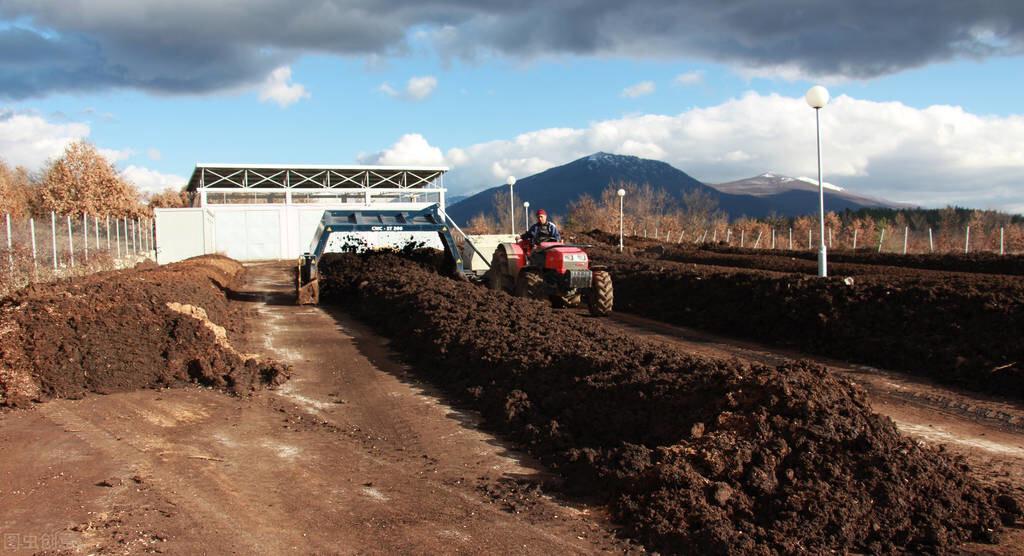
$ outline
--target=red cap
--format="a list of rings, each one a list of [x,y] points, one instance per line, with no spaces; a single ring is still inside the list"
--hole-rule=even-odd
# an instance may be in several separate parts
[[[538,209],[536,212],[536,216],[547,215],[546,211],[543,209]]]

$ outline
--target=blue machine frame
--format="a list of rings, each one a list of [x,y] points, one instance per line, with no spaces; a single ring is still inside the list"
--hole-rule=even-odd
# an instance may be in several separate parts
[[[317,263],[323,255],[331,235],[336,233],[357,232],[437,232],[448,254],[452,256],[456,272],[463,272],[463,262],[451,232],[451,228],[445,216],[441,213],[439,204],[434,204],[419,210],[372,209],[364,210],[325,210],[313,240],[310,251],[303,255],[303,259],[310,257]]]
[[[298,267],[297,284],[297,303],[302,304],[317,303],[319,295],[318,266],[326,248],[331,235],[336,233],[369,232],[383,233],[422,232],[436,232],[451,259],[456,276],[465,277],[463,261],[451,232],[452,227],[441,210],[440,205],[435,203],[423,209],[417,210],[385,209],[325,210],[310,247],[310,251],[301,256]]]

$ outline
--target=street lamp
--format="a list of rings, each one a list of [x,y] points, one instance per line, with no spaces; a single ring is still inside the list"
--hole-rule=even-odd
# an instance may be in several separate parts
[[[816,124],[819,201],[819,237],[820,241],[818,257],[818,276],[827,277],[827,254],[824,233],[825,229],[824,220],[824,191],[822,177],[820,123],[819,111],[830,101],[829,93],[825,87],[817,85],[810,88],[805,95],[805,100],[815,110]]]
[[[530,225],[529,220],[529,208],[530,204],[528,201],[524,201],[523,205],[524,207],[524,220],[526,229],[529,229]]]
[[[624,212],[623,208],[625,203],[623,203],[626,192],[624,189],[621,188],[617,190],[617,194],[620,200],[620,237],[619,246],[620,254],[623,250],[624,221],[623,216]]]
[[[510,191],[510,221],[511,233],[514,237],[515,234],[514,215],[514,200],[513,187],[516,182],[516,178],[511,175],[507,177],[506,183],[509,185]]]

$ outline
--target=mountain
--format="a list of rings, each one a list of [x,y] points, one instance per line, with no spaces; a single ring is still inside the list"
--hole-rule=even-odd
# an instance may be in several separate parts
[[[750,178],[719,184],[705,184],[665,162],[636,157],[599,152],[518,180],[514,187],[517,196],[531,203],[531,209],[543,208],[550,213],[564,217],[568,212],[569,204],[585,193],[597,200],[609,184],[621,181],[664,189],[677,199],[687,192],[699,190],[717,200],[719,207],[733,218],[743,217],[762,218],[770,215],[795,216],[817,213],[818,197],[816,181],[805,178],[795,178],[768,173]],[[461,225],[477,214],[493,214],[495,194],[509,190],[507,185],[499,185],[448,204],[447,212]],[[894,203],[853,194],[838,186],[826,183],[825,200],[827,211],[854,210],[869,207],[907,208]]]
[[[659,161],[599,152],[518,180],[514,187],[517,196],[531,203],[531,209],[543,208],[550,213],[564,217],[568,212],[568,205],[585,193],[598,200],[608,184],[622,181],[664,189],[677,199],[684,193],[699,190],[718,200],[720,207],[731,214],[755,216],[771,213],[770,205],[756,196],[723,193],[708,186],[669,164]],[[499,192],[508,190],[508,185],[500,185],[482,191],[448,207],[447,212],[462,225],[475,215],[493,213],[494,196]]]
[[[769,203],[778,214],[788,216],[807,214],[816,212],[818,208],[818,185],[815,179],[803,177],[791,177],[770,173],[766,173],[753,177],[725,183],[708,185],[723,193],[758,197]],[[852,193],[839,186],[825,182],[824,187],[825,203],[826,209],[831,211],[854,210],[862,208],[908,208],[905,205]]]

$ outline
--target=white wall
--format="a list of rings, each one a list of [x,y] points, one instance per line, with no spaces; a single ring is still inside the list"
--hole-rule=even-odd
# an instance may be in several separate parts
[[[181,209],[154,209],[156,252],[156,256],[158,264],[164,264],[181,260],[206,253],[211,253],[214,242],[212,230],[208,231],[205,224],[212,216],[203,208],[183,208]]]

